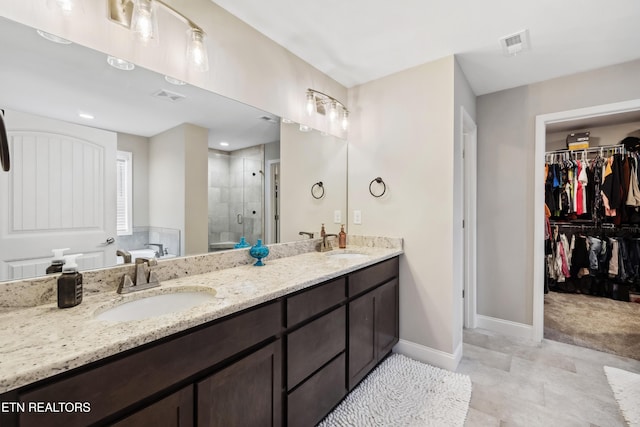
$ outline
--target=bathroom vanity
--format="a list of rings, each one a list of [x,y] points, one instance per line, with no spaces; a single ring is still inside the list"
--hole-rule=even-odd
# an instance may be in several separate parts
[[[216,301],[177,315],[131,322],[105,323],[92,319],[97,307],[105,307],[105,295],[88,298],[73,314],[40,308],[43,321],[55,322],[55,315],[75,317],[77,339],[94,340],[74,347],[75,340],[59,336],[50,338],[28,354],[47,353],[47,344],[53,344],[48,367],[31,370],[23,362],[14,365],[24,375],[19,379],[11,378],[10,365],[0,362],[3,391],[0,401],[24,405],[25,410],[3,411],[0,415],[1,426],[37,426],[50,425],[83,426],[96,423],[123,426],[158,425],[240,426],[265,425],[311,426],[317,423],[387,355],[398,340],[399,249],[362,248],[363,258],[331,260],[326,254],[307,253],[268,262],[265,267],[242,266],[169,281],[162,285],[166,290],[197,286],[216,288]],[[28,411],[30,402],[88,403],[91,410],[52,411]]]

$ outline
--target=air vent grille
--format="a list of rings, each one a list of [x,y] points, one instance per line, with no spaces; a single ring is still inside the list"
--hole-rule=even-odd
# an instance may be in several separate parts
[[[178,93],[162,89],[161,89],[151,95],[158,98],[164,99],[170,102],[177,102],[182,100],[186,98],[186,96]]]
[[[275,119],[272,117],[266,116],[262,116],[258,118],[261,120],[265,120],[263,121],[269,122],[273,124],[277,124],[278,122],[279,121]]]
[[[504,56],[514,56],[521,52],[532,49],[531,48],[529,33],[530,30],[526,29],[521,31],[504,37],[499,40],[502,46]]]

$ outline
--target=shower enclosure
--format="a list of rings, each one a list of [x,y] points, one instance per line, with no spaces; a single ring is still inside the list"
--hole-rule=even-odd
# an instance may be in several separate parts
[[[264,147],[260,146],[229,152],[209,150],[209,192],[208,196],[209,230],[208,237],[209,251],[230,249],[244,236],[247,242],[253,245],[260,239],[264,237]]]

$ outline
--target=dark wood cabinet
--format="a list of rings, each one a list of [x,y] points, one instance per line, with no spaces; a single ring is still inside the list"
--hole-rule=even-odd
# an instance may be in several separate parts
[[[148,425],[173,427],[200,426],[314,426],[339,403],[341,399],[387,355],[398,341],[398,261],[396,257],[331,280],[287,296],[82,367],[1,395],[0,401],[21,402],[89,402],[91,411],[66,413],[26,412],[0,415],[1,426],[22,426],[64,425],[69,427],[91,425],[114,425],[120,427]]]
[[[281,345],[280,341],[276,341],[201,381],[196,384],[197,396],[197,425],[211,427],[241,426],[245,427],[260,426],[269,426],[276,427],[282,424],[281,420],[282,376],[281,369],[282,363],[280,354]]]
[[[113,424],[114,427],[129,427],[152,426],[175,427],[185,427],[194,426],[194,417],[193,386],[188,386],[140,410]]]
[[[348,310],[349,314],[348,379],[348,389],[352,390],[392,349],[399,339],[398,295],[399,288],[398,279],[394,278],[386,283],[350,301]]]

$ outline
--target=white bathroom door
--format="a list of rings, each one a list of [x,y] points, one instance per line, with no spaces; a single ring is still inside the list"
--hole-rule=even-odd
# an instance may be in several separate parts
[[[43,275],[51,260],[53,248],[71,248],[67,253],[83,253],[77,262],[81,270],[116,264],[115,244],[109,244],[116,236],[116,165],[117,137],[116,133],[13,111],[6,111],[5,117],[11,158],[11,169],[8,173],[0,172],[0,281]]]

